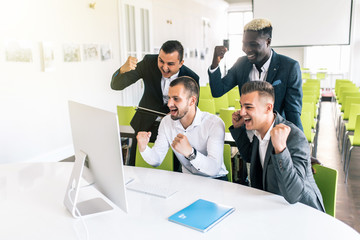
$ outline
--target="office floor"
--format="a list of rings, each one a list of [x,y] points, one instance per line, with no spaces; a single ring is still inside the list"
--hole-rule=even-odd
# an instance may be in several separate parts
[[[360,165],[353,162],[351,162],[351,170],[349,174],[348,184],[344,184],[345,176],[341,160],[341,156],[339,150],[335,130],[333,110],[333,106],[331,102],[322,102],[320,119],[317,158],[326,166],[337,169],[339,174],[338,185],[336,211],[336,218],[344,222],[359,232],[360,232]]]

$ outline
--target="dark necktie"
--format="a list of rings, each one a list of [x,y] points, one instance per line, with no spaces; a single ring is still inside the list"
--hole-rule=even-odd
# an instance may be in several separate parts
[[[255,65],[259,73],[259,79],[260,81],[262,71],[261,67],[259,67]]]
[[[253,169],[253,171],[251,181],[251,186],[255,188],[263,190],[263,170],[260,159],[259,150],[259,141],[257,137],[255,136],[254,135],[253,143],[257,144],[257,147],[252,149],[256,151],[255,156],[255,161],[251,163],[254,164]]]

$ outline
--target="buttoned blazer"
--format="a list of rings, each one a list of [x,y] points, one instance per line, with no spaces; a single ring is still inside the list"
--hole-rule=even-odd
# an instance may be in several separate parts
[[[163,103],[163,97],[161,85],[161,81],[162,75],[157,64],[158,54],[154,55],[146,55],[137,65],[136,69],[122,74],[119,73],[120,68],[112,75],[111,88],[115,90],[122,90],[141,79],[143,79],[144,85],[144,92],[139,104],[139,106],[168,114],[169,110],[166,104]],[[130,124],[136,132],[141,131],[148,131],[156,120],[157,116],[141,112],[136,112]],[[184,65],[180,69],[179,76],[191,76],[199,85],[199,78],[197,74]]]
[[[311,168],[310,150],[308,142],[303,132],[291,122],[284,119],[280,114],[276,113],[275,126],[282,123],[290,127],[291,130],[286,142],[287,146],[285,150],[279,154],[275,154],[271,139],[269,142],[265,157],[262,175],[262,189],[272,193],[281,195],[291,204],[298,202],[306,204],[322,211],[324,211],[322,196],[315,182]],[[255,136],[251,143],[244,127],[234,129],[232,125],[229,129],[236,143],[242,157],[245,161],[250,162],[250,179],[252,183],[257,181],[251,177],[255,175],[255,161],[257,161],[257,154],[259,150],[259,141]]]
[[[275,98],[274,109],[278,112],[285,118],[293,123],[302,130],[302,126],[300,118],[302,106],[302,81],[300,67],[298,62],[286,56],[281,55],[272,50],[273,52],[266,80],[273,85],[275,93]],[[250,63],[246,56],[242,56],[237,61],[223,78],[221,78],[221,73],[219,67],[215,72],[211,73],[208,71],[210,87],[213,97],[220,97],[237,85],[239,88],[240,96],[241,94],[241,88],[244,83],[250,81],[249,74],[253,67],[252,63]]]

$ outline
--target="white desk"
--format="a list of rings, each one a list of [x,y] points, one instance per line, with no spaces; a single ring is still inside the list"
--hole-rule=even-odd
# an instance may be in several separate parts
[[[186,174],[125,166],[125,175],[131,176],[140,181],[149,181],[172,185],[178,192],[167,200],[131,191],[127,191],[129,210],[127,214],[117,208],[111,211],[92,215],[83,218],[89,230],[90,239],[189,239],[261,239],[297,239],[301,240],[310,239],[360,239],[360,235],[354,230],[342,222],[310,207],[300,204],[289,205],[281,196],[274,195],[237,184]],[[85,239],[85,231],[79,219],[72,218],[63,204],[64,194],[72,168],[73,163],[18,163],[0,165],[0,239]],[[168,221],[167,217],[191,203],[199,198],[233,206],[237,209],[207,233],[202,233]],[[91,187],[83,190],[88,195],[100,195],[97,191]]]

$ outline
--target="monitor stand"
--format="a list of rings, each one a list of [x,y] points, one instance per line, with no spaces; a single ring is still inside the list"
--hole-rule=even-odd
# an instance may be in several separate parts
[[[67,208],[72,215],[76,218],[87,215],[101,212],[108,211],[113,209],[113,207],[109,205],[106,201],[101,198],[95,198],[79,202],[78,201],[79,196],[79,192],[81,188],[80,184],[84,170],[87,157],[87,154],[80,150],[79,153],[76,157],[74,165],[72,172],[66,192],[64,199],[64,203]]]

